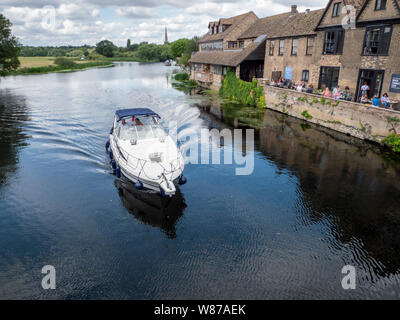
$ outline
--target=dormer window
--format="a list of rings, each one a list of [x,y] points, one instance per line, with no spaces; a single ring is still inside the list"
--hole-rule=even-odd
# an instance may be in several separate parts
[[[219,33],[222,33],[223,32],[223,28],[222,23],[219,27]]]
[[[387,0],[376,0],[375,10],[385,10],[386,8]]]
[[[336,3],[335,3],[333,7],[333,12],[332,16],[334,17],[338,17],[340,16],[341,4],[340,2]]]

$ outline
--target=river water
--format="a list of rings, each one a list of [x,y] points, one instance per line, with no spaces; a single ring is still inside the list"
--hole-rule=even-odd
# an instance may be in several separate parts
[[[206,97],[186,94],[172,87],[170,77],[173,69],[157,64],[118,63],[114,68],[88,70],[83,72],[11,77],[0,81],[0,299],[25,299],[327,299],[400,298],[400,163],[373,146],[334,132],[315,127],[274,112],[265,112],[230,104],[220,104]],[[151,107],[168,120],[177,120],[179,130],[198,134],[202,128],[229,129],[255,127],[255,151],[227,143],[217,152],[231,149],[234,153],[254,155],[254,171],[251,175],[235,176],[236,165],[188,164],[185,169],[188,182],[171,201],[156,195],[135,191],[132,185],[113,176],[104,147],[116,108]],[[44,291],[41,286],[42,268],[45,264],[56,267],[57,290]],[[356,290],[343,290],[341,269],[347,265],[356,267]]]

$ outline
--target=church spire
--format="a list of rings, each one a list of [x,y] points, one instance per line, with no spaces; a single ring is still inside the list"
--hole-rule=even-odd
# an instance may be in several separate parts
[[[165,39],[164,44],[168,44],[169,43],[168,38],[167,26],[166,28],[165,26]]]

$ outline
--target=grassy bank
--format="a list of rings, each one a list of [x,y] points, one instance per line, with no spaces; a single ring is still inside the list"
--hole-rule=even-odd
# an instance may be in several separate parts
[[[113,57],[111,58],[102,58],[101,60],[105,61],[114,62],[133,62],[150,63],[157,63],[161,61],[157,60],[150,60],[140,59],[137,57]]]
[[[26,67],[21,67],[18,69],[7,74],[8,76],[13,75],[19,75],[40,74],[58,72],[68,72],[79,71],[91,68],[102,67],[111,67],[114,65],[108,61],[84,62],[77,63],[72,66],[60,66],[54,64],[54,59],[52,65],[43,65],[49,62],[44,59],[42,61],[35,60],[37,61],[33,62],[39,66],[34,66]],[[40,62],[44,63],[40,67]],[[27,62],[25,65],[29,65]]]

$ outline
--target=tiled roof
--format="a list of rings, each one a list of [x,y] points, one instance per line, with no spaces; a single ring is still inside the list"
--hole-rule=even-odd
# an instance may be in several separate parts
[[[236,56],[241,52],[230,50],[232,51],[204,51],[198,52],[193,55],[190,60],[191,63],[199,63],[219,65],[228,66],[236,66],[236,64],[234,64],[235,56]]]
[[[258,37],[260,35],[266,34],[268,38],[288,37],[295,36],[310,35],[315,33],[314,29],[315,29],[322,16],[324,9],[323,9],[313,11],[294,14],[290,12],[264,18],[258,21],[239,37],[241,39]]]
[[[270,29],[275,27],[281,20],[289,16],[292,13],[285,13],[281,14],[267,17],[260,19],[256,22],[247,30],[239,36],[239,39],[255,38],[263,34],[267,34]]]
[[[255,15],[253,11],[247,13],[233,17],[225,19],[220,19],[220,22],[222,22],[222,24],[231,25],[231,26],[227,28],[224,32],[211,35],[207,33],[207,34],[202,37],[199,41],[199,43],[206,42],[221,40],[222,40],[226,37],[234,30],[235,30],[235,26],[239,25],[244,19],[250,15]]]
[[[241,50],[216,51],[203,51],[195,53],[191,58],[189,62],[195,63],[199,63],[219,65],[235,67],[242,63],[246,58],[264,43],[266,39],[262,39],[262,40],[258,42],[254,42],[248,45],[245,49]]]

